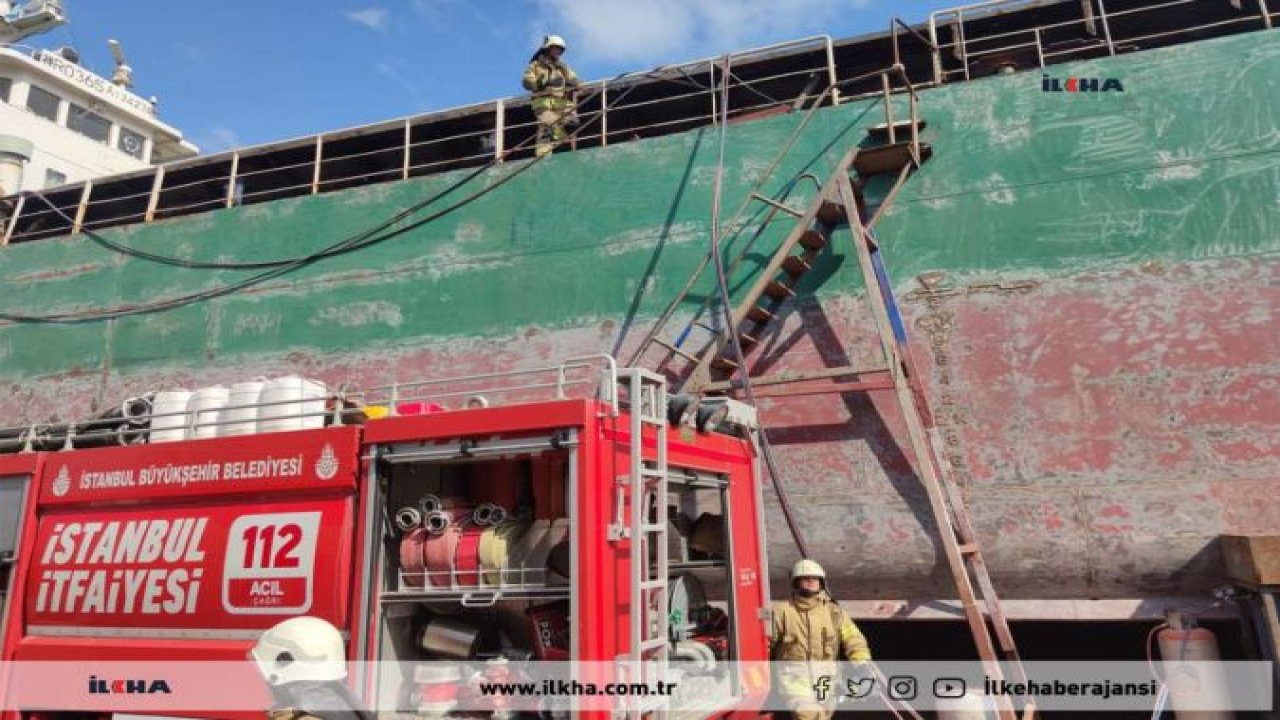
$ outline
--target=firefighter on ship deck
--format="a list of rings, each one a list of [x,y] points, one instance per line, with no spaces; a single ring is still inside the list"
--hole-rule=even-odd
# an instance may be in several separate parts
[[[551,152],[566,136],[566,126],[576,122],[575,104],[573,94],[580,83],[577,75],[561,58],[566,49],[565,41],[560,36],[550,35],[544,39],[541,47],[533,56],[522,78],[522,85],[532,93],[531,108],[537,120],[536,156],[541,157]]]

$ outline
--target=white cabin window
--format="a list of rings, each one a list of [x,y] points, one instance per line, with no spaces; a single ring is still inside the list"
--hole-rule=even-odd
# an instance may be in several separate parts
[[[107,143],[110,134],[111,122],[104,117],[88,109],[72,103],[67,121],[68,128],[99,142]]]
[[[46,169],[44,187],[47,188],[59,186],[65,184],[67,180],[67,176],[63,173],[52,169]]]
[[[139,159],[143,159],[145,147],[145,142],[146,138],[141,134],[121,126],[118,141],[118,149],[129,155]]]
[[[58,110],[61,100],[58,95],[31,84],[29,88],[27,103],[27,108],[37,115],[50,121],[57,122]]]
[[[12,78],[0,77],[0,102],[9,103],[12,85]]]

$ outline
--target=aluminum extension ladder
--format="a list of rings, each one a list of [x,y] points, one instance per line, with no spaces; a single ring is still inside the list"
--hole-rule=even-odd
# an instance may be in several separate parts
[[[670,649],[669,612],[669,563],[667,542],[668,452],[667,385],[663,376],[641,368],[630,368],[619,371],[619,379],[625,383],[630,404],[629,473],[618,481],[627,488],[628,508],[625,524],[611,528],[611,540],[630,539],[629,560],[630,602],[629,651],[620,659],[642,669],[642,677],[633,679],[651,684],[666,681]],[[666,716],[669,698],[655,696],[646,699],[630,698],[632,705],[627,714],[630,718],[661,718]],[[657,443],[652,451],[646,451],[644,441],[646,430],[651,431]]]

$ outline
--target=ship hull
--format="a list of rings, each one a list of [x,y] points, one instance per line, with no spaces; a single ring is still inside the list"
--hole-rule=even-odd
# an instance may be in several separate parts
[[[1047,93],[1038,74],[1001,77],[927,91],[920,100],[934,154],[888,209],[878,231],[952,466],[962,486],[1001,597],[1026,600],[1197,596],[1224,580],[1216,538],[1223,534],[1280,533],[1280,335],[1274,315],[1280,299],[1280,46],[1273,30],[1068,66],[1059,73],[1123,79],[1123,93]],[[319,263],[235,295],[153,315],[69,326],[0,326],[0,408],[6,425],[81,417],[139,391],[292,373],[359,386],[533,366],[580,354],[611,352],[625,358],[706,252],[716,152],[714,129],[553,157],[448,217],[367,250]],[[766,400],[761,414],[815,557],[827,565],[841,599],[923,601],[955,594],[891,395],[834,393]],[[456,173],[107,231],[116,242],[188,258],[254,260],[303,254],[385,217],[461,178]],[[77,307],[122,307],[235,281],[243,272],[175,269],[110,253],[82,236],[13,246],[2,254],[6,310],[35,314]],[[846,234],[839,234],[752,357],[756,375],[880,363]],[[733,210],[758,182],[772,195],[800,171],[821,174],[884,113],[868,100],[820,110],[772,177],[762,173],[800,121],[795,114],[730,128],[724,204]],[[731,284],[740,291],[789,224],[780,218],[750,250],[744,246],[768,208],[747,208],[727,250],[748,257]],[[774,504],[767,529],[773,578],[782,578],[795,553]],[[714,286],[704,276],[668,328],[679,330]],[[459,191],[462,195],[520,170],[517,164],[493,170]],[[801,208],[808,199],[802,186],[787,200]]]

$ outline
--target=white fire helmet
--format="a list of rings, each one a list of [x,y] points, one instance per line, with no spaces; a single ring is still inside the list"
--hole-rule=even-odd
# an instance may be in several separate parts
[[[563,50],[567,50],[567,46],[563,38],[557,35],[549,35],[544,38],[542,49],[546,50],[552,47],[558,47]]]
[[[815,561],[807,558],[798,560],[791,569],[790,578],[793,582],[797,579],[807,577],[819,578],[825,581],[826,576],[825,571],[821,565]]]
[[[345,678],[347,673],[345,645],[340,631],[327,621],[316,617],[302,616],[286,620],[265,631],[249,654],[268,683],[272,685],[281,685],[301,681],[336,681]]]

